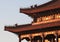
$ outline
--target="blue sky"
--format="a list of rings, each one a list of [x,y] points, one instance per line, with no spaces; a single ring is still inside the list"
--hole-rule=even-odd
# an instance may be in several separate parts
[[[4,26],[7,26],[16,24],[16,23],[20,25],[24,24],[28,24],[31,23],[32,19],[32,18],[27,15],[23,14],[24,13],[19,13],[20,10],[18,9],[22,8],[26,8],[31,6],[32,5],[36,5],[34,4],[40,5],[45,3],[49,1],[52,1],[50,0],[42,0],[44,1],[40,0],[0,0],[0,42],[18,42],[18,38],[17,35],[14,34],[7,31],[4,31]],[[23,42],[25,42],[24,40]]]

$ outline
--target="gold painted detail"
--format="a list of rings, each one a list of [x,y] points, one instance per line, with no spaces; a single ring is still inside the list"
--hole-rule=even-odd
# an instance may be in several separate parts
[[[27,35],[21,35],[21,39],[27,37],[29,38],[30,36],[30,34],[25,34]]]
[[[37,17],[37,22],[33,23],[32,24],[32,25],[36,25],[40,24],[53,22],[60,21],[60,14],[56,14],[54,15],[46,16],[38,18]],[[42,20],[42,21],[41,22],[41,20]]]
[[[48,31],[48,32],[45,32],[43,33],[43,32],[40,32],[41,33],[25,34],[25,35],[21,35],[21,39],[26,37],[29,38],[30,40],[33,39],[35,36],[39,36],[43,38],[43,35],[44,35],[44,39],[46,36],[50,34],[53,34],[55,37],[57,32],[59,34],[60,30],[57,31],[56,29],[55,31]],[[44,41],[46,42],[52,42],[50,40],[46,39]],[[60,41],[60,38],[58,38],[58,42]],[[57,40],[56,38],[54,38],[55,41]],[[39,40],[36,41],[39,42]],[[28,41],[28,42],[31,42],[31,41]],[[42,34],[44,34],[42,35]],[[58,35],[59,36],[59,35]],[[32,37],[32,38],[31,38]]]

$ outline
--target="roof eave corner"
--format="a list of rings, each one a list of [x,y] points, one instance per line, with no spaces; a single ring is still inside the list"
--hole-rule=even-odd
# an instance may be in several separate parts
[[[23,10],[24,9],[20,8],[20,13],[23,13]]]
[[[5,26],[4,25],[4,30],[7,31],[7,27]]]

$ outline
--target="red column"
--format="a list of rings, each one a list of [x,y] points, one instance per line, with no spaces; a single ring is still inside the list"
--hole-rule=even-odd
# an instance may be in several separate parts
[[[44,37],[44,33],[42,33],[42,42],[45,42]]]
[[[19,34],[18,36],[19,40],[19,42],[21,42],[21,38]]]

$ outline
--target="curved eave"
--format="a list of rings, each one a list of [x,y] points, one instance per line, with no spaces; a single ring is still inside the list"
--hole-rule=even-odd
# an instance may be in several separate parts
[[[55,2],[44,5],[42,6],[44,7],[39,7],[26,9],[20,9],[21,14],[22,13],[29,14],[40,12],[53,9],[60,8],[60,0],[56,0]]]
[[[7,31],[13,32],[17,33],[15,32],[20,32],[32,30],[41,29],[50,27],[59,26],[60,26],[60,21],[55,22],[48,23],[36,25],[31,25],[23,27],[14,27],[16,28],[9,27],[5,27],[6,32]]]

